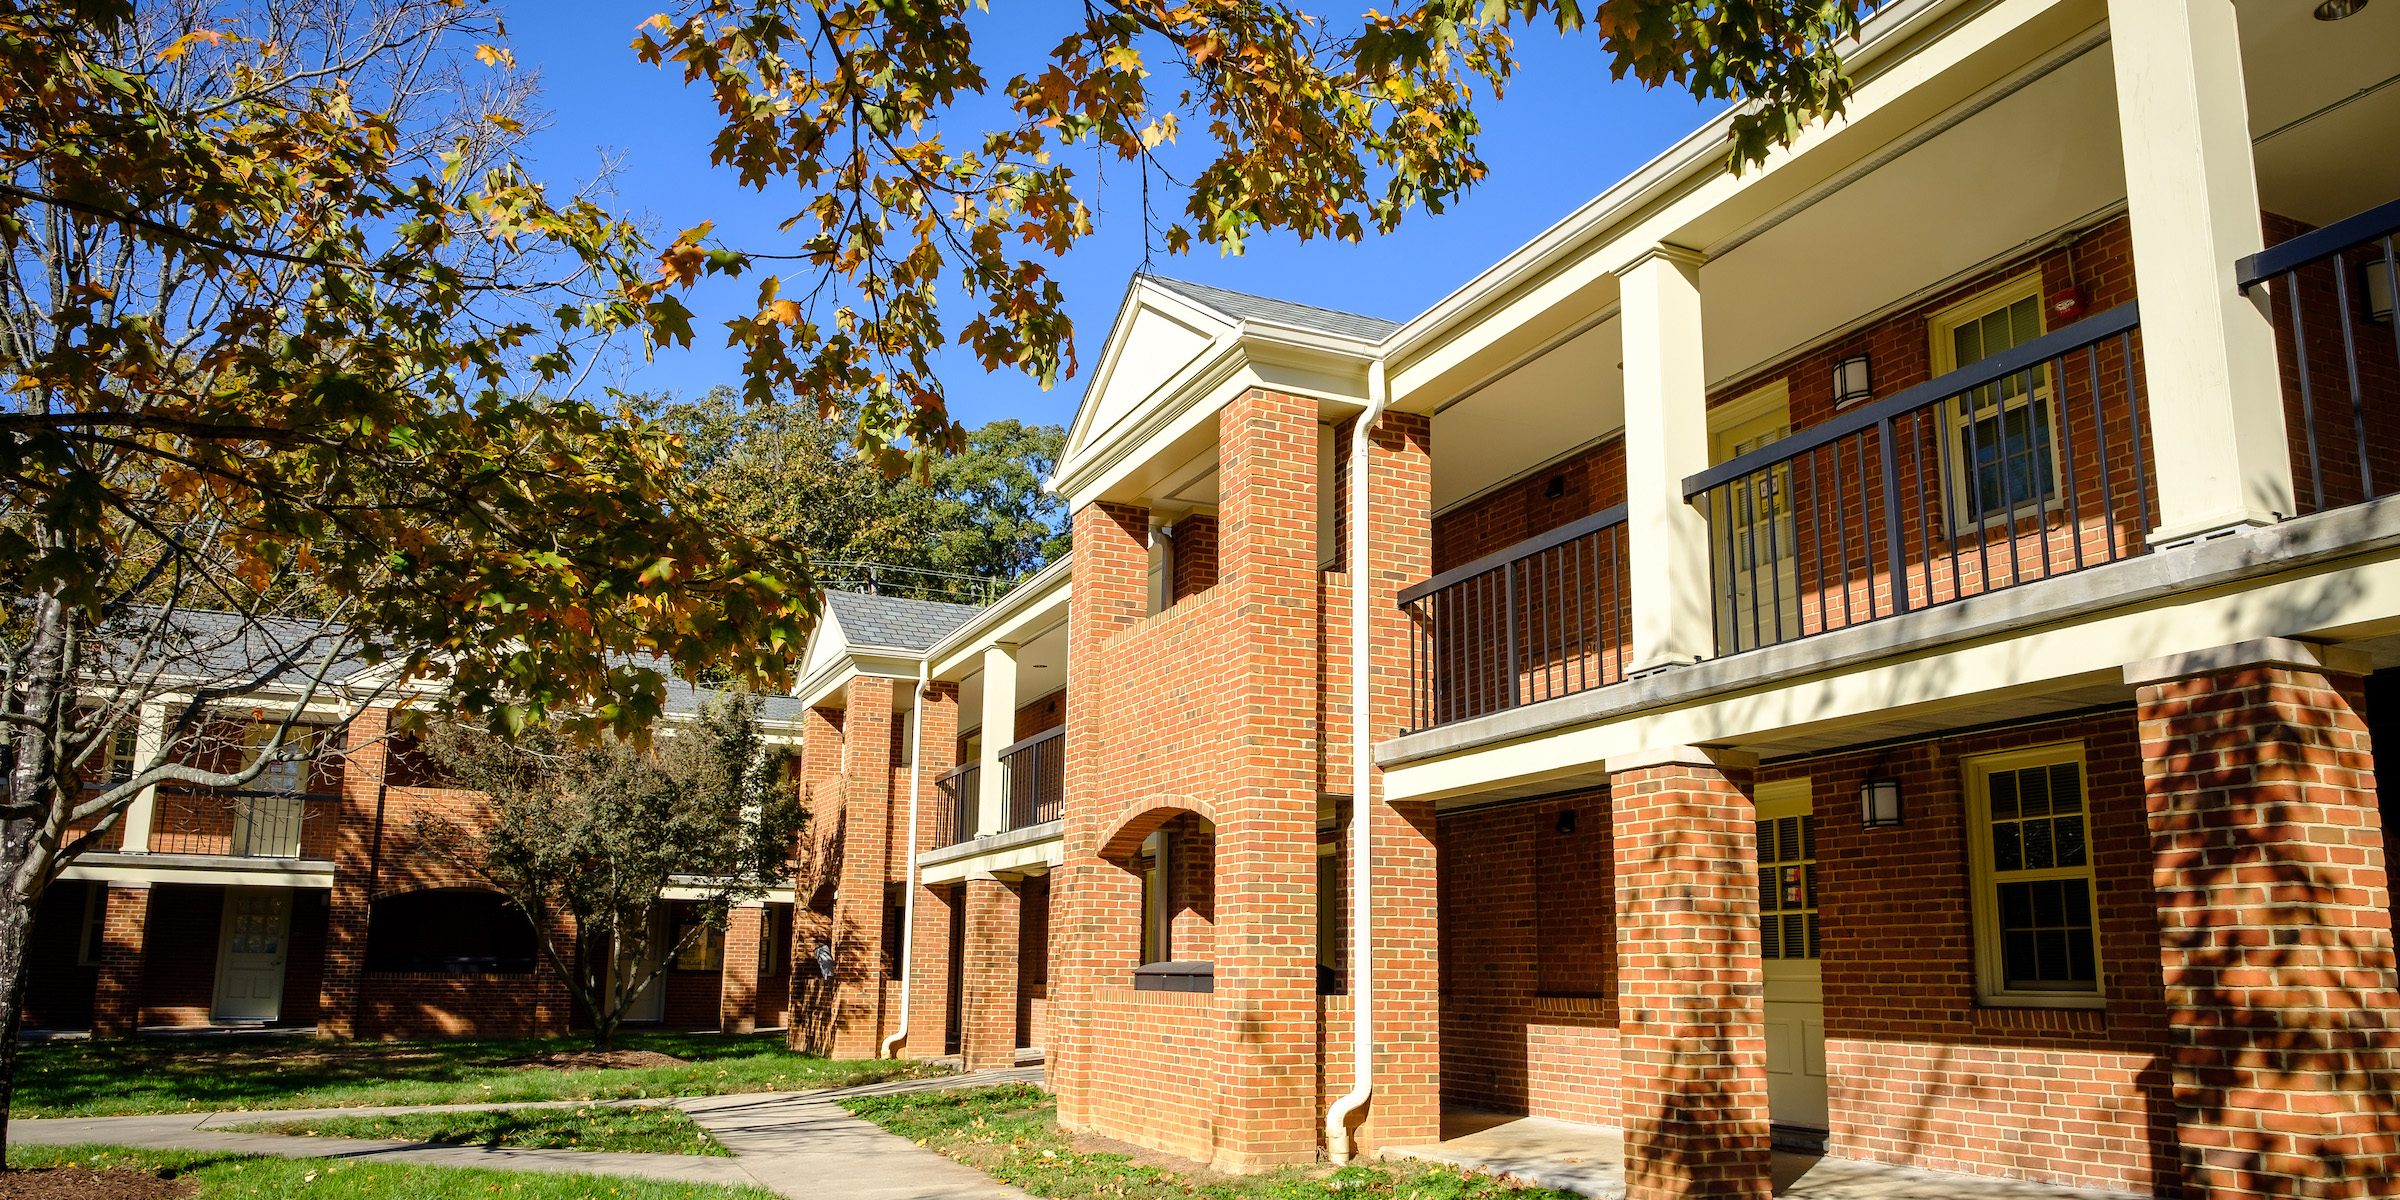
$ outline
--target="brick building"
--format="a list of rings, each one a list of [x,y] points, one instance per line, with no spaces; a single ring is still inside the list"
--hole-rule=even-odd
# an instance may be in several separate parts
[[[1144,275],[1130,285],[1052,480],[1074,515],[1060,843],[1052,863],[1046,1054],[1065,1125],[1239,1170],[1440,1141],[1445,1111],[1540,1115],[1619,1134],[1632,1196],[1766,1196],[1771,1150],[2165,1196],[2400,1194],[2400,1001],[2372,746],[2400,698],[2400,353],[2390,303],[2399,178],[2400,93],[2380,87],[2400,46],[2400,10],[2222,0],[1900,0],[1878,6],[1846,57],[1859,84],[1846,117],[1738,177],[1723,172],[1720,118],[1414,319],[1386,321]]]
[[[390,709],[368,709],[341,731],[329,706],[303,704],[297,727],[317,744],[313,762],[273,767],[243,789],[153,788],[138,798],[97,849],[81,855],[44,897],[32,932],[24,1024],[120,1037],[144,1026],[312,1027],[330,1037],[524,1036],[566,1034],[581,1016],[565,987],[539,958],[533,928],[499,894],[411,841],[419,813],[471,818],[483,798],[442,784],[408,740],[386,737]],[[786,887],[738,907],[722,936],[705,936],[688,948],[635,1006],[632,1020],[678,1028],[783,1028],[789,1023],[789,941],[792,894]],[[226,770],[274,731],[288,709],[270,689],[208,718],[183,760]],[[153,753],[168,724],[163,699],[116,748],[125,765]],[[657,907],[655,937],[663,943],[678,934],[700,892],[671,887]],[[761,713],[770,740],[797,741],[800,709],[786,698],[769,698]],[[668,720],[696,714],[710,694],[670,683]]]

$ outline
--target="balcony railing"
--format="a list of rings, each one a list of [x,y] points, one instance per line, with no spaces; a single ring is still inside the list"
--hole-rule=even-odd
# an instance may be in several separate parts
[[[1401,592],[1398,603],[1411,620],[1411,730],[1424,729],[1604,686],[1622,679],[1630,628],[1627,582],[1625,508],[1619,505],[1456,568]]]
[[[2137,306],[2128,304],[2045,335],[1687,478],[1684,496],[1708,517],[1716,649],[1722,655],[1832,631],[2073,572],[2143,553],[2155,508],[2147,413],[2142,402]]]
[[[148,846],[151,853],[207,855],[251,858],[330,859],[339,799],[338,795],[251,790],[162,790],[158,792]]]
[[[2324,511],[2360,503],[2400,490],[2400,326],[2394,319],[2395,235],[2400,233],[2400,201],[2394,201],[2275,246],[2237,263],[2237,279],[2245,292],[2265,284],[2276,335],[2292,448],[2295,494],[2302,512]]]
[[[936,807],[935,849],[970,841],[977,835],[976,820],[980,795],[980,763],[970,762],[944,773],[934,783],[944,802]]]
[[[1063,727],[1057,727],[1014,743],[999,752],[1005,770],[1011,829],[1023,828],[1060,819],[1063,814]]]

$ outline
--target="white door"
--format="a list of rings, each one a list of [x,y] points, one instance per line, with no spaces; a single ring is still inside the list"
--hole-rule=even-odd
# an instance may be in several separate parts
[[[219,1021],[272,1022],[279,1017],[288,945],[291,890],[278,888],[236,888],[228,888],[222,920],[222,937],[213,1017]]]
[[[1712,548],[1718,625],[1724,650],[1745,650],[1797,637],[1801,629],[1797,535],[1792,507],[1790,465],[1781,464],[1748,475],[1711,494]],[[1732,402],[1727,408],[1756,412],[1712,431],[1711,464],[1727,461],[1792,435],[1789,408],[1778,387],[1775,395],[1756,395]]]
[[[625,1020],[635,1022],[663,1021],[665,1013],[666,987],[665,976],[659,976],[626,1006]],[[645,977],[657,968],[661,950],[668,938],[672,936],[667,907],[662,905],[652,911],[650,922],[650,934],[643,962],[637,969],[636,978]]]
[[[1821,1130],[1829,1128],[1812,800],[1807,779],[1760,785],[1757,794],[1757,832],[1760,885],[1761,952],[1764,979],[1766,1064],[1772,1122]]]

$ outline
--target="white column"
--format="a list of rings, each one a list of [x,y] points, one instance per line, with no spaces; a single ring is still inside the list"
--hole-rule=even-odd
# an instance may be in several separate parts
[[[2263,247],[2235,7],[2231,0],[2109,0],[2109,15],[2146,369],[2142,392],[2151,415],[2160,515],[2153,546],[2269,523],[2294,514],[2293,487],[2272,327],[2265,311],[2235,287],[2235,261]]]
[[[1619,269],[1624,388],[1629,566],[1632,623],[1630,674],[1709,658],[1711,643],[1706,519],[1682,497],[1682,479],[1708,466],[1708,435],[1698,275],[1702,260],[1696,251],[1661,243]]]
[[[1016,740],[1014,736],[1018,671],[1016,643],[997,643],[984,650],[983,662],[980,791],[977,832],[987,835],[1005,829],[1008,823],[1008,799],[1004,768],[999,756],[1001,750]]]
[[[129,853],[148,853],[156,798],[156,787],[144,788],[129,805],[122,818],[122,851]],[[138,717],[137,746],[134,762],[137,770],[149,764],[157,757],[164,739],[167,712],[165,703],[154,701],[144,706]]]

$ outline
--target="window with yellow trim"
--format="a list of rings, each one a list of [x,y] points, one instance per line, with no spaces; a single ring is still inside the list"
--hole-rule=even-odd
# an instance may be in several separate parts
[[[1985,1001],[2072,1005],[2097,1004],[2099,997],[2096,887],[2092,863],[2089,807],[2082,745],[2070,743],[1966,759],[1965,768],[1974,869],[1979,991]]]

